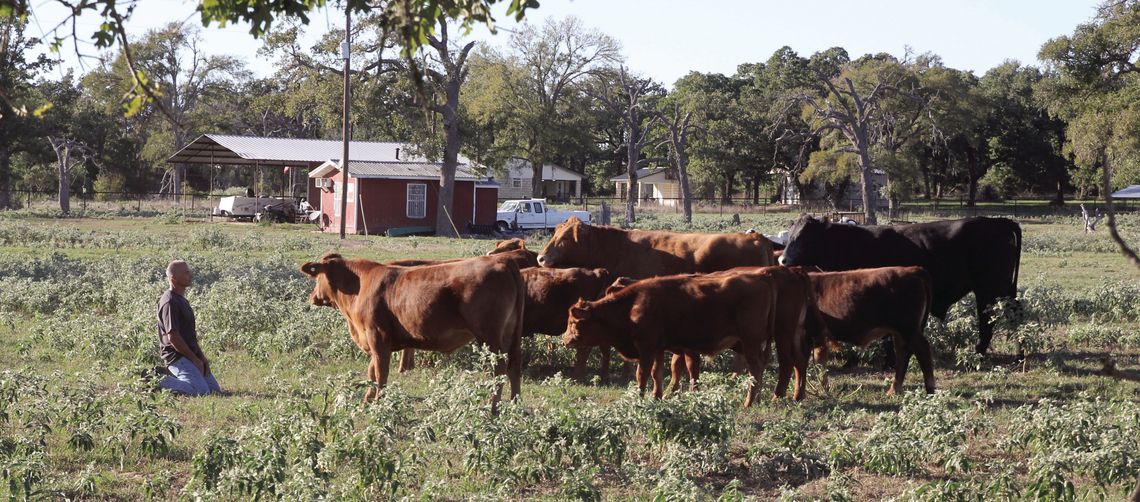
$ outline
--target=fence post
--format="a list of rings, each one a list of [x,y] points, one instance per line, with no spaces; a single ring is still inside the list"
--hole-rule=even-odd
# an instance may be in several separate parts
[[[141,213],[141,206],[143,195],[144,194],[138,194],[139,198],[137,203],[137,207],[136,212]]]

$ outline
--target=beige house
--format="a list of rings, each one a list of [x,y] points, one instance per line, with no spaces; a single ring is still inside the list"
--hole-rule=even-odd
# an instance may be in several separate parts
[[[791,175],[778,171],[771,171],[777,176],[783,176],[785,189],[781,203],[791,205],[801,205],[801,196]],[[873,169],[871,179],[873,186],[873,192],[876,196],[875,205],[882,208],[887,207],[888,202],[882,191],[887,181],[886,173],[879,169]],[[860,180],[856,179],[850,183],[843,200],[848,203],[857,203],[861,208],[862,202],[862,187]],[[815,185],[815,197],[821,197],[817,194],[822,193],[822,184],[818,181]]]
[[[637,204],[657,204],[670,207],[677,206],[680,202],[681,196],[680,183],[669,169],[661,168],[646,168],[637,170],[637,179],[639,200]],[[627,195],[629,182],[627,173],[611,178],[611,182],[615,183],[616,193],[623,200]]]
[[[511,157],[507,162],[506,179],[499,181],[499,199],[508,199],[531,198],[532,196],[549,198],[553,200],[567,200],[572,197],[577,198],[581,197],[583,175],[561,166],[550,164],[544,164],[542,175],[542,194],[532,194],[532,188],[533,172],[532,165],[528,160],[517,157]]]

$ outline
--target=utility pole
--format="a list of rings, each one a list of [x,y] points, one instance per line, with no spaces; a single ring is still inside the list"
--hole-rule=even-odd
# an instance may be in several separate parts
[[[342,182],[341,186],[340,225],[340,239],[344,240],[347,217],[347,192],[349,177],[349,157],[350,135],[349,110],[351,93],[350,80],[350,52],[351,30],[351,14],[346,4],[345,38],[341,45],[341,56],[344,60],[343,79],[343,129],[342,133],[343,143],[341,166]]]

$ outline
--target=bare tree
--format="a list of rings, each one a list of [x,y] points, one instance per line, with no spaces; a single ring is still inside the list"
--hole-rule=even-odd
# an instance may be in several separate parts
[[[503,65],[507,94],[506,99],[520,148],[533,166],[532,192],[535,197],[542,196],[542,170],[544,165],[555,153],[555,145],[560,142],[561,125],[568,96],[576,91],[575,85],[597,67],[617,62],[620,58],[620,45],[612,38],[597,31],[588,30],[575,18],[571,17],[557,22],[549,21],[539,30],[532,26],[525,26],[511,37],[510,46],[517,60],[512,62],[523,70],[518,75],[508,70],[508,65]]]
[[[688,140],[691,132],[702,129],[691,122],[693,114],[691,110],[683,111],[679,103],[674,102],[665,116],[668,137],[665,141],[670,147],[670,158],[673,168],[677,174],[680,185],[684,219],[686,223],[692,223],[692,196],[688,173]]]
[[[442,93],[446,102],[439,104],[434,102],[427,106],[433,112],[441,116],[443,121],[445,140],[440,181],[440,190],[437,202],[437,216],[435,226],[436,235],[456,237],[457,231],[452,217],[454,192],[454,182],[458,161],[458,155],[461,145],[459,107],[461,86],[468,76],[467,59],[476,42],[468,42],[456,51],[449,47],[447,23],[441,19],[440,26],[440,36],[428,35],[429,46],[436,51],[435,58],[444,71],[439,71],[430,67],[423,68],[423,72],[427,77],[427,81],[436,93]]]
[[[74,139],[59,137],[47,137],[57,157],[58,193],[60,208],[63,215],[70,215],[70,188],[72,180],[72,173],[74,169],[96,158],[94,150],[82,142]]]
[[[629,187],[627,191],[626,210],[626,220],[628,224],[635,221],[635,209],[638,199],[637,171],[651,162],[665,160],[657,158],[642,158],[642,150],[648,145],[657,145],[660,140],[652,136],[651,132],[656,124],[662,120],[662,115],[655,110],[653,100],[663,94],[663,88],[651,79],[629,75],[625,67],[620,66],[616,75],[605,75],[610,72],[598,72],[598,88],[589,90],[589,95],[621,116],[625,132],[623,144],[627,154],[626,163]]]
[[[805,114],[809,116],[814,133],[823,134],[834,132],[846,139],[848,144],[840,148],[841,152],[857,155],[859,165],[865,224],[877,224],[874,206],[872,175],[874,167],[872,152],[878,138],[879,129],[884,119],[884,100],[899,91],[899,84],[905,76],[905,72],[893,71],[897,63],[884,65],[871,61],[857,66],[851,63],[846,64],[840,74],[834,78],[819,70],[815,71],[816,79],[824,87],[822,95],[802,93],[797,96],[795,101],[806,107]]]

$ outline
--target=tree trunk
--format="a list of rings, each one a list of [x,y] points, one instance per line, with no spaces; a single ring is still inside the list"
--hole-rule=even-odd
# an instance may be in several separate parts
[[[924,198],[928,200],[931,199],[931,180],[928,163],[925,159],[920,161],[920,170],[922,174],[924,191],[923,192]]]
[[[872,173],[872,164],[869,152],[867,148],[861,148],[859,153],[861,168],[861,181],[862,185],[861,190],[864,215],[864,224],[869,225],[873,225],[877,224],[874,204],[876,199],[872,196],[873,184],[871,177]]]
[[[59,200],[59,204],[62,214],[66,216],[69,215],[69,209],[70,171],[69,167],[70,159],[70,148],[64,146],[61,150],[57,150],[58,160],[58,170],[59,186],[58,190]]]
[[[1058,206],[1064,206],[1064,189],[1062,181],[1057,181],[1056,186],[1056,192],[1055,197],[1051,204]]]
[[[721,203],[727,205],[732,204],[732,194],[735,176],[732,172],[726,175],[724,181],[724,185],[722,186]]]
[[[10,155],[7,149],[0,149],[0,210],[11,208],[11,191],[10,160]]]
[[[893,188],[894,188],[892,179],[889,173],[886,174],[886,187],[888,207],[888,221],[894,218],[897,208],[897,201],[893,193]]]
[[[435,226],[436,236],[457,237],[457,228],[460,222],[455,222],[453,209],[455,177],[458,155],[460,147],[460,134],[457,113],[459,102],[459,94],[460,86],[458,81],[450,81],[446,87],[447,101],[444,109],[445,147],[441,172],[439,196],[437,200],[437,216]]]
[[[683,153],[679,152],[677,156],[678,162],[678,176],[680,185],[684,219],[686,224],[692,224],[692,197],[687,168],[687,155]]]
[[[638,176],[637,177],[638,153],[633,140],[634,134],[632,130],[630,136],[631,140],[627,152],[627,171],[629,187],[627,192],[626,213],[626,221],[627,225],[632,224],[636,219],[635,208],[639,197]]]
[[[543,191],[543,179],[542,181],[544,159],[536,158],[533,155],[531,160],[532,164],[532,197],[536,198],[540,198],[544,196]]]
[[[175,201],[179,201],[182,194],[182,186],[185,176],[185,165],[176,163],[173,167],[172,184],[172,192]],[[176,126],[174,133],[174,151],[176,152],[182,149],[185,145],[185,134],[181,127]]]

